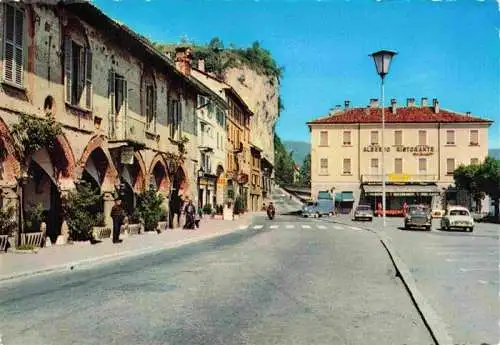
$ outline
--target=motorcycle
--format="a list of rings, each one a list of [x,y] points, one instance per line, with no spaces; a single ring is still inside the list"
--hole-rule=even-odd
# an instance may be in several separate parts
[[[273,220],[274,216],[275,216],[275,212],[274,208],[268,208],[267,211],[268,218],[271,220]]]

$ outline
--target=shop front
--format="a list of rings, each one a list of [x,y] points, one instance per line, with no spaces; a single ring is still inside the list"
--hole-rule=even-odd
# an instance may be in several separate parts
[[[352,210],[354,203],[354,195],[352,191],[342,191],[340,192],[336,192],[335,195],[335,208],[337,213],[344,214],[349,214]]]

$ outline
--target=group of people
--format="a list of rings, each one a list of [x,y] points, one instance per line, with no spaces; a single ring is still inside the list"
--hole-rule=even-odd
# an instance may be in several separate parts
[[[122,206],[122,202],[121,199],[116,199],[114,205],[111,210],[111,217],[113,221],[113,225],[112,238],[113,243],[121,243],[120,234],[121,228],[125,221],[126,213]],[[185,223],[183,227],[185,229],[192,229],[199,228],[201,220],[203,216],[203,212],[200,204],[197,209],[193,204],[192,200],[188,199],[187,203],[184,210],[186,217]]]

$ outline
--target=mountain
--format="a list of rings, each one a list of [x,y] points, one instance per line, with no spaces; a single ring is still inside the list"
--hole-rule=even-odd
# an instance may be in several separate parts
[[[488,153],[488,155],[497,159],[500,159],[500,149],[490,149]],[[285,145],[286,147],[286,144]]]
[[[310,153],[310,143],[302,141],[283,141],[283,144],[287,150],[288,152],[293,151],[293,155],[292,156],[294,160],[297,165],[302,165],[303,162],[306,155]]]

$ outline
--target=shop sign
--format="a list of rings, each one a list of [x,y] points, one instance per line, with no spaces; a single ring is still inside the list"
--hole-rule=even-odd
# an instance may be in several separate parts
[[[220,185],[225,185],[226,183],[226,179],[224,177],[220,176],[217,181],[217,184]]]
[[[392,182],[408,182],[410,179],[410,175],[406,174],[398,174],[394,173],[388,175],[388,180]]]
[[[416,156],[421,156],[432,155],[434,152],[434,147],[426,145],[419,145],[415,146],[396,146],[395,148],[396,152],[408,153],[412,153]],[[371,145],[363,148],[363,152],[382,152],[382,147],[378,145]],[[392,147],[385,147],[384,150],[386,152],[390,152]]]

